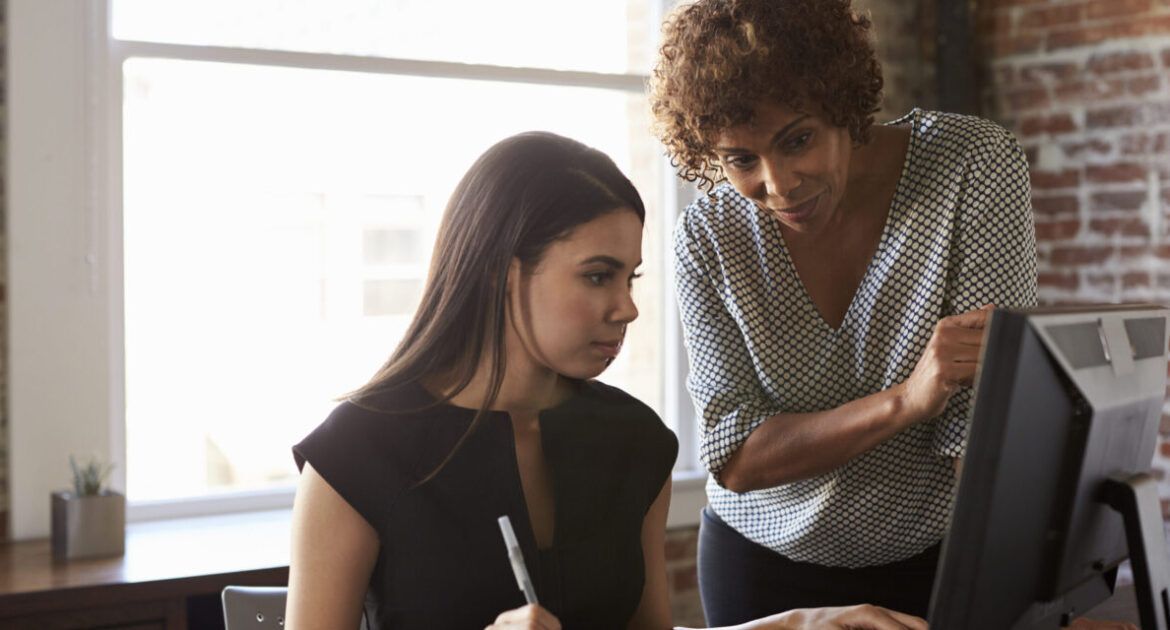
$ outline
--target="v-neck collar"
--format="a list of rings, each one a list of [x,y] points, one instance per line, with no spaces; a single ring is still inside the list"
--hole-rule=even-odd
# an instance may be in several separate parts
[[[888,242],[892,228],[900,218],[899,214],[904,205],[906,190],[907,174],[910,170],[916,147],[918,120],[921,110],[915,107],[911,112],[885,124],[888,126],[899,126],[908,122],[910,127],[910,136],[899,177],[876,248],[858,284],[855,288],[840,324],[835,328],[827,321],[813,300],[797,269],[778,223],[774,220],[767,223],[781,245],[778,249],[784,266],[795,280],[802,303],[807,313],[823,331],[836,335],[848,328],[865,288],[871,281],[875,270],[888,248]]]

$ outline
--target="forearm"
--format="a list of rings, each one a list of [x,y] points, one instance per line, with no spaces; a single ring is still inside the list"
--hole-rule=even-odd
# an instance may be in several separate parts
[[[809,413],[781,413],[769,418],[756,428],[731,458],[719,475],[720,482],[727,488],[737,492],[751,491],[810,478],[827,472],[844,464],[892,437],[905,428],[924,419],[904,402],[900,385],[827,410]]]

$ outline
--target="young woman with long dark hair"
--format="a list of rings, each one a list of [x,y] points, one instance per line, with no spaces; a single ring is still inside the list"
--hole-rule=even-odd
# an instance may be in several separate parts
[[[593,381],[619,353],[627,326],[639,314],[629,292],[641,260],[641,236],[645,211],[637,191],[606,155],[572,140],[547,133],[526,133],[503,140],[488,150],[460,181],[446,209],[420,306],[399,347],[369,383],[357,390],[293,450],[302,474],[295,501],[287,626],[290,630],[356,628],[364,612],[371,628],[669,628],[670,614],[663,544],[677,440],[651,409],[620,390]],[[872,607],[792,612],[745,627],[824,627],[827,622],[874,628],[925,628],[921,621]],[[504,514],[512,522],[541,605],[524,606],[495,520]]]

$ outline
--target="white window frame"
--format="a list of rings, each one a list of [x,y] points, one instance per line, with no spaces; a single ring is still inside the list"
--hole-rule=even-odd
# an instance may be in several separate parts
[[[110,0],[9,0],[7,18],[7,136],[6,150],[8,395],[9,529],[17,540],[49,535],[49,493],[68,486],[68,456],[94,453],[119,463],[126,462],[122,262],[122,61],[131,57],[150,57],[438,77],[597,87],[630,91],[644,91],[644,76],[546,70],[310,53],[120,41],[110,37]],[[687,370],[668,262],[664,286],[665,414],[677,423],[680,445],[669,527],[696,525],[706,477],[698,462],[692,406],[683,384]],[[292,489],[150,503],[133,503],[128,509],[130,521],[291,507]],[[665,206],[673,211],[663,222],[666,244],[680,203],[694,194],[664,166]],[[111,487],[125,488],[125,467],[117,466]],[[661,0],[659,18],[673,0]]]

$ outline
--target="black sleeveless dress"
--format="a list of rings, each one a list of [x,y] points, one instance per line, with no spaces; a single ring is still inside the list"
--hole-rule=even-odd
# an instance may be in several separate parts
[[[496,518],[509,515],[541,604],[555,614],[566,628],[624,628],[640,601],[644,582],[641,528],[644,516],[670,474],[678,450],[677,439],[650,408],[616,388],[592,381],[581,383],[574,397],[540,414],[542,446],[551,471],[554,500],[554,539],[550,549],[537,549],[518,472],[510,416],[492,411],[438,474],[424,484],[416,484],[445,458],[476,412],[448,405],[432,406],[433,398],[419,385],[409,385],[364,401],[361,406],[346,402],[292,450],[299,468],[307,461],[377,531],[381,545],[364,606],[372,629],[479,629],[491,624],[499,613],[525,604],[512,573]]]

